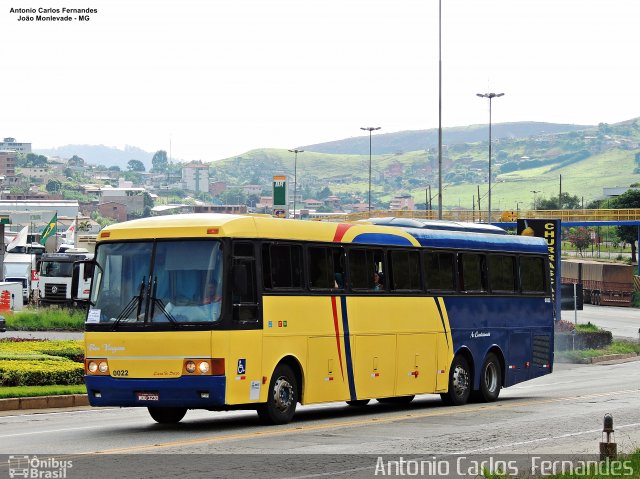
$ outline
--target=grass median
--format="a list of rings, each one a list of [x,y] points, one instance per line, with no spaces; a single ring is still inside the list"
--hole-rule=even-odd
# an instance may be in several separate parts
[[[10,312],[2,313],[6,321],[6,326],[8,330],[38,331],[76,331],[80,332],[84,330],[84,323],[86,316],[85,310],[79,309],[51,308],[28,308],[19,312]]]

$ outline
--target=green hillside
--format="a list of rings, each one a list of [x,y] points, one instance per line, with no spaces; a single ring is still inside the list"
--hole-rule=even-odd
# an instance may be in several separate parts
[[[492,209],[517,209],[530,209],[533,202],[533,191],[538,191],[537,199],[546,198],[559,194],[559,179],[562,174],[562,191],[584,199],[585,204],[603,196],[603,187],[626,186],[640,181],[640,130],[639,119],[613,125],[604,125],[560,133],[542,133],[522,138],[499,138],[493,142],[492,164],[493,176]],[[395,195],[410,193],[415,202],[425,204],[425,189],[431,184],[434,209],[437,205],[438,164],[436,147],[419,150],[372,155],[372,189],[374,200],[381,208]],[[348,202],[367,199],[370,155],[320,153],[306,150],[298,155],[297,182],[303,198],[316,198],[325,186]],[[470,208],[480,185],[481,207],[486,210],[488,163],[488,145],[486,141],[446,144],[443,150],[443,202],[445,208],[456,207]],[[294,155],[286,150],[262,149],[248,152],[240,156],[211,163],[211,175],[231,186],[251,184],[263,185],[263,193],[269,195],[272,175],[285,173],[293,176]]]

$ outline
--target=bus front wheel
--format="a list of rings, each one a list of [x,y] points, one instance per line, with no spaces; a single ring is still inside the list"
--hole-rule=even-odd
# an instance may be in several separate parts
[[[267,402],[259,406],[257,410],[260,420],[266,424],[285,424],[291,421],[295,413],[298,400],[298,394],[297,379],[291,368],[285,364],[280,364],[276,368],[270,382],[268,391]]]
[[[174,424],[180,422],[187,412],[187,408],[157,407],[148,407],[149,414],[155,421],[161,424]]]
[[[467,360],[463,356],[458,355],[453,360],[449,374],[448,392],[440,394],[445,403],[456,406],[466,404],[470,396],[471,390],[471,376],[470,367]]]

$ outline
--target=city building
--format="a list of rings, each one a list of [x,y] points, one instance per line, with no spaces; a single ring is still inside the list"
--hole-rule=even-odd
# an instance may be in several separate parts
[[[15,171],[17,156],[17,152],[4,149],[0,149],[0,176],[3,176],[5,178],[5,182],[13,182],[16,176]]]
[[[15,152],[28,154],[32,152],[31,143],[26,143],[16,142],[15,138],[7,137],[0,143],[0,150],[10,150]]]
[[[184,189],[198,193],[199,192],[209,192],[209,169],[208,165],[193,162],[183,166],[182,171],[182,181]]]
[[[138,187],[127,187],[121,188],[103,187],[100,191],[99,207],[104,204],[114,203],[125,206],[127,214],[134,212],[140,212],[144,211],[144,197],[145,189]]]
[[[7,213],[16,213],[35,214],[35,212],[42,212],[42,220],[49,221],[52,215],[56,212],[59,216],[72,217],[76,217],[79,212],[79,204],[77,200],[7,200],[2,199],[0,202],[0,214]]]
[[[113,219],[118,222],[123,222],[127,220],[128,208],[127,204],[120,203],[113,201],[106,201],[108,202],[103,202],[98,205],[98,211],[101,216],[104,217]]]
[[[393,198],[390,203],[389,210],[414,210],[415,206],[413,198],[411,195],[400,195]]]

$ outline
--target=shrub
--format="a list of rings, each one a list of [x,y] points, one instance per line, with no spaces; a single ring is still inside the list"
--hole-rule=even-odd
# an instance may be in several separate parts
[[[51,341],[33,340],[25,340],[13,341],[12,338],[0,340],[0,355],[9,353],[16,354],[26,354],[28,355],[43,354],[51,356],[57,356],[79,362],[83,362],[84,356],[83,344],[81,340],[55,340]]]
[[[562,351],[574,349],[578,350],[591,349],[603,349],[610,345],[612,341],[612,333],[609,331],[600,331],[596,332],[577,332],[574,334],[569,332],[555,333],[555,349],[558,351]]]
[[[574,323],[564,320],[560,320],[555,322],[555,328],[554,328],[556,333],[574,331],[575,327]]]
[[[84,369],[83,365],[75,362],[69,361],[49,360],[45,359],[43,360],[0,360],[0,386],[28,386],[51,385],[63,385],[82,384],[83,380]]]

